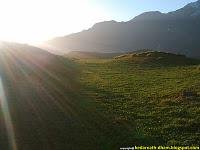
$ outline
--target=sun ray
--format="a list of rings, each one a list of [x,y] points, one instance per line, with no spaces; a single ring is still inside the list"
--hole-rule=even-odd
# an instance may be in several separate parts
[[[7,132],[9,142],[9,146],[10,150],[17,150],[17,147],[15,139],[15,135],[12,121],[11,116],[9,111],[9,107],[8,104],[4,90],[3,84],[1,76],[0,77],[0,101],[1,111],[3,112],[3,116],[5,121],[5,124]]]

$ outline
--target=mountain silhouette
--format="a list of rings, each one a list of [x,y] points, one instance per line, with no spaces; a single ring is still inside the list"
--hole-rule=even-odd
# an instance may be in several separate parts
[[[170,52],[179,54],[183,54],[190,57],[200,57],[200,42],[199,38],[200,34],[200,0],[195,2],[191,3],[182,8],[172,12],[167,13],[163,13],[156,11],[146,12],[126,22],[107,21],[98,23],[89,29],[81,32],[69,35],[62,37],[58,37],[48,41],[46,43],[49,47],[60,50],[64,52],[71,51],[80,51],[103,52],[125,52],[134,51],[140,49],[152,49],[166,52]]]

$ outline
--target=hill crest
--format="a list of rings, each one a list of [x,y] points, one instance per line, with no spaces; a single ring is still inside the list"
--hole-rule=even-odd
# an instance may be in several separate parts
[[[170,65],[188,65],[199,64],[200,62],[200,61],[196,59],[188,58],[184,55],[175,54],[163,52],[157,51],[145,51],[143,52],[135,52],[117,56],[118,57],[114,57],[114,60],[121,61],[129,61],[140,64],[153,64]]]

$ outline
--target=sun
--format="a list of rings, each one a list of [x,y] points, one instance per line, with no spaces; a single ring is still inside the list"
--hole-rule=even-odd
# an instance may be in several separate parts
[[[48,40],[54,37],[59,36],[63,36],[74,32],[78,32],[82,30],[90,28],[94,23],[101,21],[108,20],[108,17],[106,13],[93,5],[90,0],[0,0],[0,17],[1,21],[0,26],[0,40],[9,41],[29,43],[36,43],[42,41]]]

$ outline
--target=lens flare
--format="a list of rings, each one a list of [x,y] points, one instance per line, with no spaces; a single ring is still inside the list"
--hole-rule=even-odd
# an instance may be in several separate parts
[[[9,146],[10,150],[17,150],[17,148],[15,138],[14,130],[11,117],[9,110],[9,109],[7,101],[5,94],[2,80],[1,75],[0,78],[0,101],[1,111],[3,112],[3,116],[5,121],[6,128],[9,142]]]

